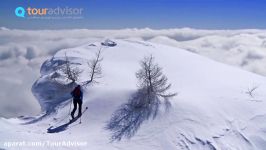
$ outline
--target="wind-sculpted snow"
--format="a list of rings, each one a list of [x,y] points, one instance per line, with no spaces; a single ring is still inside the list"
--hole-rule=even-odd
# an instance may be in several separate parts
[[[41,106],[42,110],[48,113],[55,111],[54,108],[63,102],[68,101],[72,98],[70,93],[77,84],[77,83],[70,82],[65,76],[61,70],[62,68],[66,63],[66,58],[67,57],[63,56],[68,54],[66,49],[64,55],[60,55],[56,58],[55,56],[50,59],[46,60],[42,65],[40,70],[41,74],[41,77],[33,84],[32,88],[32,92],[39,102]],[[86,67],[84,67],[87,63],[85,58],[74,57],[70,56],[70,57],[67,56],[69,60],[72,67],[83,68],[82,72],[87,73]],[[86,81],[86,79],[84,77],[84,81]],[[80,80],[81,83],[83,80]],[[82,75],[85,76],[87,75]]]

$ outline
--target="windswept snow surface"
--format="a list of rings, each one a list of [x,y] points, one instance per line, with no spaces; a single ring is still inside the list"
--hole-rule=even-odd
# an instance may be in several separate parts
[[[188,28],[180,28],[155,30],[147,28],[139,29],[135,28],[131,29],[109,30],[70,29],[66,30],[26,30],[10,29],[3,27],[0,30],[0,80],[1,84],[0,89],[0,104],[0,116],[9,118],[24,115],[35,115],[40,112],[40,108],[34,96],[29,91],[36,78],[38,78],[41,64],[47,59],[51,57],[57,52],[62,49],[76,47],[90,42],[97,41],[105,42],[105,38],[113,39],[136,40],[171,46],[199,54],[220,62],[232,65],[262,75],[266,76],[266,30],[254,29],[228,30],[204,30]],[[6,100],[12,100],[13,104]],[[11,93],[16,90],[16,94]],[[32,109],[24,109],[29,107]],[[26,106],[21,108],[21,105]]]
[[[266,146],[266,93],[266,81],[264,77],[230,66],[223,64],[184,50],[167,46],[135,40],[122,40],[112,39],[118,44],[113,47],[101,46],[101,41],[90,43],[74,48],[61,50],[43,64],[40,78],[35,83],[32,90],[37,97],[44,111],[51,107],[55,108],[55,112],[38,119],[42,115],[31,118],[0,119],[0,148],[9,149],[36,149],[34,146],[8,146],[6,142],[14,141],[37,142],[44,142],[42,146],[38,146],[37,149],[45,149],[49,148],[58,149],[125,150],[240,150],[264,150]],[[153,54],[157,63],[163,68],[164,73],[172,84],[172,91],[178,92],[178,95],[171,100],[172,106],[168,112],[162,112],[153,120],[148,120],[143,123],[135,135],[130,139],[122,139],[122,141],[110,143],[110,132],[104,129],[113,112],[122,104],[126,102],[132,93],[137,91],[135,73],[139,68],[139,62],[144,56]],[[50,84],[49,77],[54,73],[55,61],[63,60],[65,54],[70,57],[72,63],[84,70],[80,82],[86,80],[87,76],[86,61],[94,57],[94,53],[101,47],[104,60],[102,62],[103,77],[98,84],[84,88],[84,108],[88,106],[88,110],[82,115],[82,124],[75,122],[69,125],[66,129],[61,132],[55,133],[47,133],[47,129],[51,126],[57,127],[68,122],[69,116],[70,105],[68,98],[64,93],[59,94],[55,99],[47,99],[40,95],[44,92],[46,92],[50,85],[54,90],[54,84]],[[80,146],[54,146],[53,142],[64,142],[85,142]],[[259,87],[253,91],[253,98],[247,94],[248,89],[252,89],[255,85]],[[31,121],[35,123],[27,124],[22,124]],[[43,84],[44,90],[35,90],[41,88]],[[58,91],[63,90],[59,88]]]

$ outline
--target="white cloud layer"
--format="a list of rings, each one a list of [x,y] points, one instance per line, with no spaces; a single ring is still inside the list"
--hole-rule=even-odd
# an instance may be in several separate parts
[[[192,52],[197,53],[218,61],[240,67],[258,74],[266,75],[266,30],[199,30],[186,28],[180,29],[167,29],[163,30],[139,29],[107,30],[89,30],[85,29],[67,30],[12,30],[2,27],[0,30],[0,80],[1,84],[0,89],[0,116],[9,117],[23,115],[29,115],[36,114],[40,111],[40,107],[36,100],[31,93],[31,86],[38,77],[41,64],[48,58],[55,54],[58,50],[77,46],[83,44],[93,42],[98,39],[112,38],[136,40],[141,40],[164,44],[185,49]]]

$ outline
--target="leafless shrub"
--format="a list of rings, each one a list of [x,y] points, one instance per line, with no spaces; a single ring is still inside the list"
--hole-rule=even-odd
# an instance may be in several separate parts
[[[256,90],[256,88],[257,90],[259,86],[253,86],[252,88],[248,88],[246,92],[244,92],[252,98],[254,98],[254,93]]]

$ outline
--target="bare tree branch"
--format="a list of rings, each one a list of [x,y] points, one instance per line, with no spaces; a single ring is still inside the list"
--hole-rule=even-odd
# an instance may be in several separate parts
[[[94,83],[98,83],[97,79],[102,78],[102,74],[101,61],[104,59],[101,56],[101,52],[102,52],[101,48],[96,52],[95,57],[95,58],[87,62],[89,69],[89,80],[84,83],[84,85],[87,85],[94,82]]]
[[[253,86],[252,88],[248,88],[246,92],[244,92],[250,96],[250,97],[254,98],[254,94],[255,90],[260,86]]]
[[[65,63],[60,69],[62,72],[64,77],[68,79],[66,80],[70,80],[73,83],[77,81],[79,77],[82,72],[82,70],[81,70],[77,67],[73,67],[70,62],[68,57],[67,56],[65,52]]]

